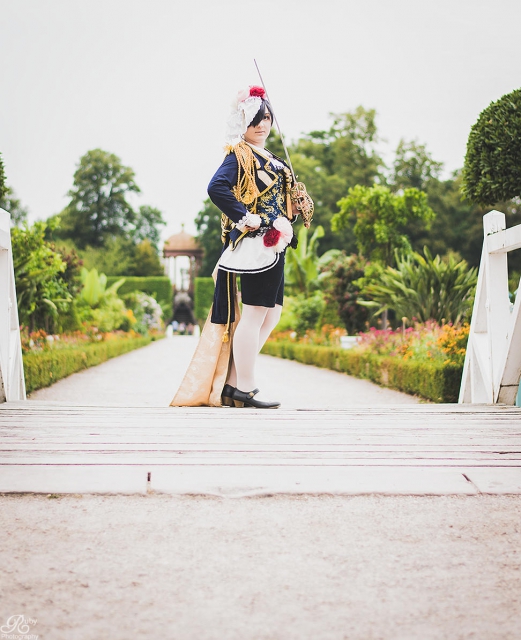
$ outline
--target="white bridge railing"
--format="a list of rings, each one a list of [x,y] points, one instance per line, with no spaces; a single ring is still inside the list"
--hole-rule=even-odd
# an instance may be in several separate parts
[[[475,299],[459,398],[459,403],[515,404],[521,375],[521,290],[518,291],[513,309],[509,300],[507,258],[507,252],[521,248],[521,225],[506,229],[505,215],[497,211],[491,211],[483,217],[484,231],[484,240]]]
[[[10,214],[0,208],[0,402],[19,400],[25,400],[26,396],[23,367],[17,305],[10,231]]]

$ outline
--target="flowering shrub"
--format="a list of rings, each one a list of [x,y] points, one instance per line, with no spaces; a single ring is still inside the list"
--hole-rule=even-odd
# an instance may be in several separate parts
[[[388,356],[397,357],[404,361],[412,360],[417,362],[428,361],[444,364],[463,365],[469,332],[469,324],[457,325],[449,324],[439,325],[432,321],[424,323],[417,323],[412,327],[395,330],[380,330],[372,327],[368,332],[358,334],[358,342],[353,351],[380,356]],[[330,325],[325,325],[319,330],[308,330],[300,338],[296,331],[274,331],[270,339],[276,341],[287,341],[303,344],[331,346],[339,346],[341,337],[346,335],[346,330]]]
[[[27,327],[22,326],[20,330],[22,353],[29,353],[66,349],[73,347],[94,343],[98,343],[129,338],[135,338],[139,336],[137,332],[133,330],[127,332],[123,331],[101,332],[95,327],[89,326],[84,326],[83,330],[60,335],[52,334],[48,334],[43,330],[29,332]]]
[[[271,335],[270,340],[287,340],[304,344],[308,344],[328,346],[340,346],[340,337],[347,335],[345,329],[336,327],[332,325],[325,325],[319,330],[307,330],[303,336],[299,338],[295,331],[274,331]]]
[[[160,304],[151,296],[139,291],[127,294],[123,297],[128,309],[132,314],[135,323],[133,328],[141,334],[145,334],[151,331],[158,331],[163,328],[163,324],[162,320],[163,312]]]
[[[470,327],[468,323],[461,326],[445,325],[441,327],[441,331],[437,341],[437,345],[446,357],[445,362],[452,364],[459,364],[463,365],[465,359],[466,349]]]
[[[469,332],[469,324],[458,325],[446,324],[441,326],[431,320],[425,323],[417,323],[412,327],[395,330],[378,330],[372,327],[369,332],[359,334],[359,340],[356,349],[378,355],[397,356],[404,360],[427,361],[434,361],[446,364],[463,364]]]

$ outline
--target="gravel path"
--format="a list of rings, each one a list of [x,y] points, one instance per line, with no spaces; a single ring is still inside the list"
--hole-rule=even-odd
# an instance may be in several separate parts
[[[164,638],[171,640],[342,640],[392,639],[397,640],[519,640],[521,625],[521,500],[510,496],[440,497],[282,497],[247,499],[176,498],[163,495],[138,497],[110,496],[66,496],[55,499],[27,495],[0,497],[4,525],[1,546],[0,622],[17,613],[37,621],[30,632],[49,640]]]
[[[436,497],[388,496],[282,496],[234,499],[168,495],[124,496],[69,495],[57,496],[0,494],[0,506],[4,523],[0,537],[0,560],[3,571],[0,586],[0,627],[12,616],[25,615],[31,633],[47,640],[166,638],[170,640],[519,640],[521,633],[521,498],[517,496],[458,496]],[[196,341],[190,338],[164,340],[71,377],[32,395],[32,399],[95,405],[165,406],[169,403],[183,375]],[[259,363],[259,383],[288,407],[336,407],[413,402],[417,399],[339,374],[263,356]]]

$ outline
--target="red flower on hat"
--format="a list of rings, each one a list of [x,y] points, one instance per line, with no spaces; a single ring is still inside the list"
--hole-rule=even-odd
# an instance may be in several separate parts
[[[266,247],[271,247],[276,245],[281,235],[280,231],[274,228],[270,228],[268,232],[264,236],[263,240]]]
[[[265,91],[263,87],[255,86],[251,86],[250,89],[250,97],[259,97],[264,100],[265,92]]]

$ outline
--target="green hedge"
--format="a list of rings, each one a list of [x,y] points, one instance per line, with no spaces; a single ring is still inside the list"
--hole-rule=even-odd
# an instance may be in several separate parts
[[[122,295],[136,291],[141,291],[156,298],[157,301],[163,301],[167,303],[172,307],[173,301],[173,288],[169,278],[165,276],[135,277],[134,276],[107,276],[107,288],[121,278],[125,278],[125,282],[118,288],[118,295]]]
[[[422,397],[435,402],[456,403],[458,399],[463,367],[458,365],[445,365],[438,363],[407,361],[394,357],[371,355],[337,347],[305,345],[284,341],[268,341],[263,348],[262,353],[334,370],[358,377],[368,379],[378,384]]]
[[[208,313],[213,301],[214,289],[214,282],[212,277],[196,277],[194,283],[194,315],[196,320],[201,321],[206,320]]]
[[[81,370],[97,365],[109,359],[147,345],[152,341],[152,337],[141,337],[137,338],[126,338],[97,343],[91,343],[75,347],[36,352],[23,353],[23,358],[25,381],[27,393],[49,386],[55,382]]]

